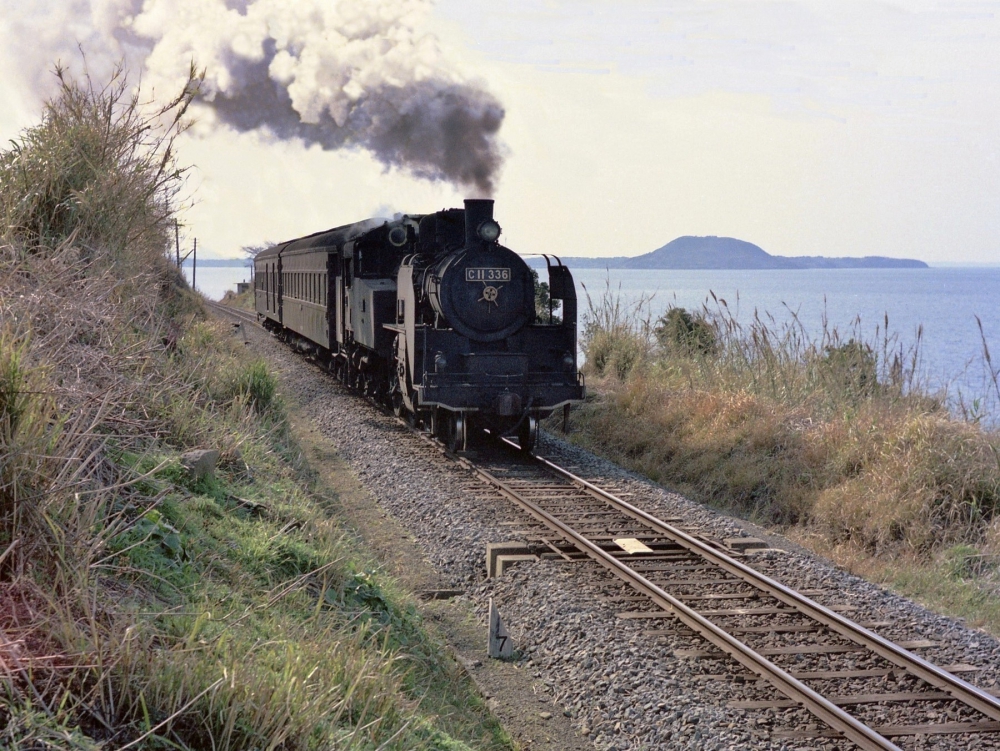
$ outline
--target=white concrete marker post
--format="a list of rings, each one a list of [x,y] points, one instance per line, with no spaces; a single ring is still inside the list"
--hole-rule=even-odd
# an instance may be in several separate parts
[[[489,603],[489,624],[488,657],[503,659],[513,657],[513,645],[508,632],[501,621],[499,613],[491,597]]]

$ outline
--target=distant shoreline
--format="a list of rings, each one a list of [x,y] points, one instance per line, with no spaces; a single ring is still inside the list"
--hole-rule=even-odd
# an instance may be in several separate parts
[[[221,268],[248,268],[252,266],[251,259],[230,259],[204,258],[197,261],[197,266]],[[183,267],[188,268],[193,267],[193,262],[190,257],[183,262]]]
[[[571,268],[591,268],[659,270],[769,270],[872,268],[928,268],[928,264],[920,260],[879,256],[846,257],[804,256],[795,257],[773,256],[755,244],[734,238],[711,236],[682,236],[649,253],[632,257],[621,256],[600,258],[566,257],[561,260]],[[545,267],[544,258],[528,262],[535,267]]]

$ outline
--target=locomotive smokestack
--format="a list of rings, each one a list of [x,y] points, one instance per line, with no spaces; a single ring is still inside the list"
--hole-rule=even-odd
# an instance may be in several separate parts
[[[465,225],[466,247],[483,244],[483,240],[478,231],[483,222],[492,221],[494,199],[465,199]]]

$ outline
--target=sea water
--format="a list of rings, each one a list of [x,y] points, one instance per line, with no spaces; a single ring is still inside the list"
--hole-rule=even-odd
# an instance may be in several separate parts
[[[588,312],[587,294],[596,302],[608,287],[628,304],[650,297],[645,310],[654,320],[674,305],[693,310],[722,307],[743,323],[751,322],[756,312],[773,329],[796,318],[807,337],[819,338],[825,325],[838,330],[844,339],[860,335],[868,341],[884,337],[886,316],[889,334],[896,337],[895,349],[910,352],[920,335],[920,376],[929,389],[948,387],[954,398],[960,390],[967,401],[993,390],[984,362],[984,342],[1000,367],[1000,267],[969,268],[761,270],[633,270],[579,269],[574,271],[578,292],[581,327]],[[211,299],[219,299],[239,281],[249,281],[249,269],[201,267],[197,275],[198,289]],[[977,316],[983,326],[981,337]]]
[[[646,307],[654,320],[673,305],[694,310],[722,310],[746,325],[757,315],[773,330],[795,321],[807,338],[818,340],[825,328],[838,330],[843,341],[855,335],[871,343],[884,339],[888,320],[888,334],[895,337],[894,351],[911,352],[919,344],[919,373],[924,384],[931,389],[947,387],[955,398],[959,391],[969,399],[993,389],[984,362],[984,344],[1000,358],[1000,267],[977,268],[756,270],[614,270],[580,269],[573,273],[578,285],[581,320],[588,312],[588,295],[596,303],[610,284],[612,292],[635,304],[641,297],[653,295]]]

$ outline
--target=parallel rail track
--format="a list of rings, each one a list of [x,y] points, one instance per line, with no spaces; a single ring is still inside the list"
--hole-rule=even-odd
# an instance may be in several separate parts
[[[538,455],[512,463],[506,462],[492,468],[469,461],[471,470],[545,527],[614,574],[662,611],[662,616],[674,618],[767,682],[793,702],[809,711],[840,736],[863,749],[899,749],[890,738],[923,734],[965,734],[1000,733],[1000,699],[756,570],[726,552],[646,512]],[[863,672],[889,674],[885,671],[854,671],[837,666],[836,659],[866,651],[920,681],[905,692],[825,696],[808,684],[840,678],[864,678]],[[968,709],[968,721],[943,724],[918,720],[904,725],[872,727],[857,717],[862,706],[893,703],[912,705],[917,716],[922,702],[955,701]],[[811,654],[829,661],[828,669],[810,671],[811,675],[781,667],[768,656]],[[613,540],[639,539],[650,552],[628,553]],[[783,637],[781,646],[755,646],[751,643],[779,634]],[[782,706],[780,702],[763,702],[759,704]],[[764,625],[747,625],[764,620]]]
[[[763,706],[801,706],[831,729],[784,733],[784,737],[843,737],[864,750],[900,749],[892,739],[920,735],[951,734],[968,735],[970,748],[984,734],[1000,734],[1000,699],[808,597],[753,569],[734,555],[648,513],[541,456],[512,452],[500,459],[494,452],[483,462],[446,452],[550,532],[541,541],[562,557],[594,560],[642,596],[650,610],[631,613],[641,617],[676,619],[788,698],[784,701],[747,702]],[[835,693],[814,687],[854,679],[894,676],[898,670],[906,690]],[[931,702],[949,702],[958,721],[943,723],[928,721],[921,709]],[[865,720],[889,704],[903,709],[913,720],[889,725]],[[805,655],[822,662],[823,670],[802,671],[779,665],[784,658]],[[877,657],[884,667],[864,670],[850,669],[859,652]],[[224,306],[215,307],[248,323],[257,324],[255,315]],[[638,540],[644,552],[629,553],[615,540]]]

